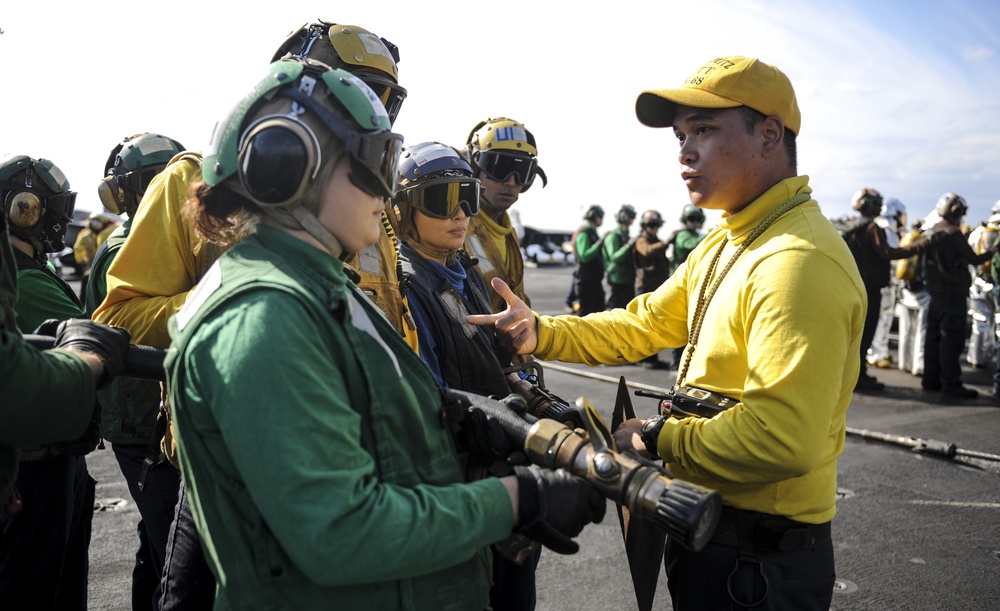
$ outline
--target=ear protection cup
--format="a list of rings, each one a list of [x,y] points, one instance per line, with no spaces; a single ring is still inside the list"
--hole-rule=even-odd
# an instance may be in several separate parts
[[[36,194],[30,191],[10,191],[4,199],[4,207],[12,226],[23,229],[31,229],[39,225],[45,210],[44,200]]]
[[[102,179],[98,186],[98,196],[103,206],[110,212],[114,214],[120,215],[125,212],[124,203],[124,192],[119,186],[117,177],[113,174],[109,174]]]
[[[320,145],[316,135],[307,126],[291,117],[270,115],[263,117],[249,126],[241,137],[238,155],[238,174],[246,193],[255,203],[265,206],[283,206],[301,197],[318,174],[322,160]]]

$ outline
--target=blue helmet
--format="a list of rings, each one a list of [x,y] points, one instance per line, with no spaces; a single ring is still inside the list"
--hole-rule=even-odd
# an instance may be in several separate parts
[[[459,151],[450,146],[437,142],[423,142],[412,146],[403,151],[399,164],[399,191],[397,199],[410,205],[429,216],[437,218],[451,218],[456,214],[459,207],[463,208],[468,216],[476,216],[480,208],[480,181],[473,177],[472,167]]]

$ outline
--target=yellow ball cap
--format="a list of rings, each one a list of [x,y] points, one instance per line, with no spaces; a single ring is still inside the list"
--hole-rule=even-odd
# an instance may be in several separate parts
[[[650,127],[667,127],[672,125],[677,104],[698,108],[727,108],[746,106],[764,114],[778,116],[788,128],[798,135],[801,122],[801,117],[793,87],[787,76],[775,67],[757,59],[740,56],[728,56],[713,59],[704,64],[688,78],[680,88],[643,91],[638,97],[636,103],[636,114],[640,122]]]

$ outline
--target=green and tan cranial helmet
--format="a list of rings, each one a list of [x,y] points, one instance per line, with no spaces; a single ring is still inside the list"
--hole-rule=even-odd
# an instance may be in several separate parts
[[[376,94],[386,108],[391,123],[394,123],[408,92],[398,84],[398,72],[399,52],[397,46],[359,26],[338,24],[322,21],[307,23],[289,35],[272,57],[272,62],[282,59],[313,59],[333,68],[342,68],[362,79]]]
[[[66,175],[52,162],[43,158],[35,159],[25,155],[15,155],[0,164],[0,196],[9,225],[10,233],[30,243],[39,254],[58,252],[64,248],[64,239],[75,208],[76,192],[71,190]]]
[[[98,196],[106,210],[114,214],[134,214],[140,200],[154,177],[165,168],[168,162],[176,155],[184,150],[183,145],[169,137],[147,132],[127,137],[112,149],[105,166],[105,175],[98,186]]]
[[[372,196],[390,198],[395,194],[398,161],[403,137],[393,133],[385,108],[372,90],[358,77],[343,69],[335,69],[311,60],[282,60],[272,63],[266,76],[217,124],[203,162],[202,173],[205,183],[213,188],[222,186],[246,197],[282,225],[306,230],[338,257],[342,252],[336,239],[317,222],[316,215],[320,193],[333,167],[343,155],[350,161],[350,182]]]
[[[534,136],[521,123],[505,117],[484,120],[473,128],[467,139],[467,147],[470,160],[475,169],[494,181],[504,181],[512,175],[525,192],[529,189],[536,175],[542,177],[543,187],[548,183],[544,170],[538,165],[538,152]]]

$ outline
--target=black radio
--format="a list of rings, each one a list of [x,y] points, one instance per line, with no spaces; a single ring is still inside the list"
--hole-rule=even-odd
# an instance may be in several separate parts
[[[736,405],[738,401],[734,399],[696,387],[682,386],[675,391],[670,399],[661,401],[660,410],[665,415],[679,419],[692,416],[710,418]]]

